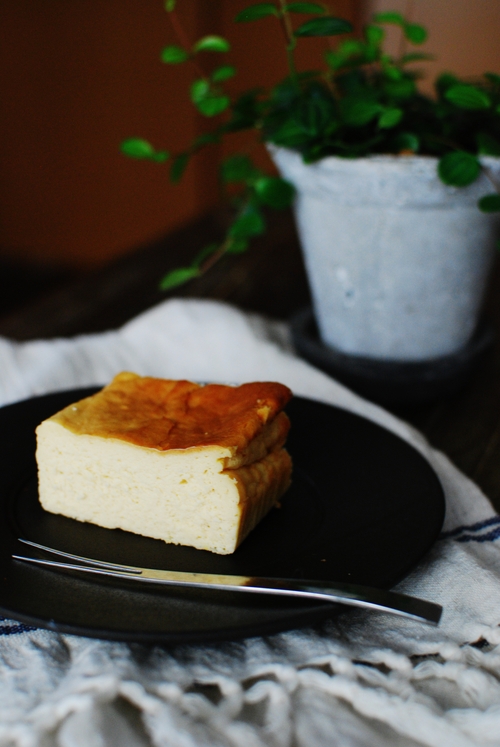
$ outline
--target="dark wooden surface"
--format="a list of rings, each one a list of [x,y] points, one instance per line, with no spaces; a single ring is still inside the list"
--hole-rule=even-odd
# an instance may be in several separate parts
[[[116,328],[134,316],[164,299],[167,295],[158,291],[159,278],[169,269],[185,263],[204,245],[220,236],[225,216],[213,213],[153,244],[138,250],[102,270],[68,284],[0,318],[0,334],[18,340],[64,336]],[[396,414],[411,422],[425,434],[433,445],[446,453],[460,469],[473,479],[500,511],[500,271],[498,265],[493,274],[485,311],[497,332],[496,344],[482,359],[468,382],[459,393],[424,406],[393,409]],[[250,310],[285,320],[310,301],[309,290],[291,214],[283,213],[271,217],[268,233],[257,241],[249,253],[223,260],[207,275],[176,291],[175,295],[220,299]]]

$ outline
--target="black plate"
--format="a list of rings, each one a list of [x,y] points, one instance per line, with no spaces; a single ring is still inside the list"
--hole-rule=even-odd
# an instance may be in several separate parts
[[[444,494],[436,475],[422,456],[405,442],[376,424],[343,410],[296,396],[287,408],[292,424],[288,444],[294,463],[294,482],[278,510],[274,508],[232,556],[221,556],[191,548],[170,545],[119,530],[110,530],[46,513],[38,503],[36,474],[34,429],[39,422],[70,403],[93,392],[96,388],[51,394],[0,409],[0,572],[0,614],[34,625],[71,633],[121,640],[177,642],[235,638],[284,630],[315,622],[339,609],[332,605],[206,590],[170,589],[79,576],[46,570],[11,560],[12,551],[23,549],[15,539],[21,537],[76,554],[132,565],[199,572],[335,580],[389,588],[404,577],[430,548],[441,528],[444,515]]]

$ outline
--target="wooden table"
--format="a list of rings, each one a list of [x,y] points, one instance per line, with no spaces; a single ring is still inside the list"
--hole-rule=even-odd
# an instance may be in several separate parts
[[[0,334],[18,340],[72,335],[115,328],[167,297],[158,290],[159,279],[171,268],[187,263],[201,247],[220,237],[224,223],[224,213],[211,213],[152,245],[137,250],[102,270],[82,278],[9,315],[0,317]],[[492,279],[485,310],[497,333],[496,343],[480,362],[464,388],[457,394],[418,408],[392,408],[396,414],[411,422],[423,432],[434,446],[445,452],[457,466],[477,483],[500,511],[500,267],[498,262]],[[285,319],[310,302],[309,290],[292,218],[286,212],[270,216],[268,234],[258,239],[250,252],[223,260],[205,276],[176,291],[177,296],[211,298],[227,301],[245,309]]]

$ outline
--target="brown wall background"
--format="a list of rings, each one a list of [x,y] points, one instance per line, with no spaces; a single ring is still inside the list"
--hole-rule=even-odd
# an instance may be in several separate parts
[[[189,81],[187,68],[171,68],[159,62],[160,49],[172,39],[162,2],[146,0],[3,0],[0,11],[2,112],[0,142],[0,245],[4,252],[54,262],[84,266],[100,264],[182,222],[211,203],[211,192],[201,190],[197,163],[175,192],[168,186],[166,170],[152,163],[129,161],[118,152],[122,139],[137,134],[176,151],[197,134],[197,123],[183,95]],[[183,17],[188,33],[195,38],[202,32],[203,14],[195,2],[183,2]]]
[[[130,160],[119,154],[119,144],[125,137],[140,136],[174,152],[183,149],[206,124],[194,112],[187,95],[192,73],[188,66],[169,67],[160,62],[160,49],[176,40],[161,0],[2,0],[0,12],[0,255],[84,268],[94,267],[152,240],[213,206],[219,199],[216,174],[217,152],[213,149],[195,160],[179,186],[169,185],[167,169],[156,164]],[[239,88],[278,79],[285,71],[285,54],[276,54],[275,34],[281,31],[272,23],[264,21],[235,28],[233,60],[240,71]],[[236,12],[250,4],[248,0],[179,0],[178,7],[186,33],[193,41],[207,33],[226,33]],[[352,16],[352,0],[340,0],[337,8]],[[251,43],[241,48],[245,36]]]
[[[192,76],[188,66],[170,67],[159,62],[160,49],[175,39],[161,0],[2,0],[0,11],[0,256],[84,269],[103,264],[154,239],[216,204],[219,198],[216,171],[218,154],[215,149],[197,158],[178,187],[169,184],[166,167],[127,159],[119,153],[119,143],[128,136],[142,136],[161,148],[180,151],[205,126],[188,101],[187,90]],[[414,18],[430,27],[431,39],[427,46],[440,56],[440,69],[447,67],[465,75],[489,69],[500,70],[500,2],[496,0],[391,0],[340,0],[329,3],[334,12],[359,23],[372,8],[410,9]],[[234,85],[239,89],[277,80],[286,70],[285,56],[275,38],[281,33],[271,20],[236,26],[231,23],[235,14],[252,0],[178,0],[186,33],[194,40],[207,33],[229,34],[233,42],[232,60],[240,72]],[[317,42],[308,40],[301,45],[301,62],[309,68],[318,60]],[[239,135],[225,150],[251,142]]]
[[[388,10],[397,10],[410,16],[412,20],[427,27],[430,35],[422,50],[434,54],[437,58],[424,66],[429,76],[423,87],[431,91],[431,82],[440,72],[449,71],[463,77],[479,76],[488,71],[500,72],[500,0],[366,0],[366,13]],[[396,51],[399,40],[398,32],[392,32],[389,40],[392,44],[392,51]]]

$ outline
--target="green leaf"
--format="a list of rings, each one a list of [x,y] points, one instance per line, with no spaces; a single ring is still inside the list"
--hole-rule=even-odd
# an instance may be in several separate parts
[[[257,20],[271,15],[278,16],[278,9],[274,3],[259,3],[248,7],[235,16],[235,22],[247,22]]]
[[[292,203],[295,191],[292,185],[288,182],[279,177],[262,177],[255,182],[255,191],[260,202],[275,209],[282,209],[287,207]]]
[[[294,118],[290,117],[280,124],[280,125],[277,129],[273,129],[269,136],[269,140],[279,145],[293,149],[296,148],[298,149],[306,143],[310,138],[302,123],[298,121]]]
[[[168,12],[172,12],[175,8],[176,4],[176,0],[166,0],[165,3],[165,10]]]
[[[448,89],[458,83],[458,80],[454,74],[444,72],[438,76],[435,82],[435,88],[440,94],[444,94]]]
[[[154,162],[161,163],[165,162],[170,156],[170,155],[168,151],[155,151],[154,155],[151,158]]]
[[[484,77],[492,84],[496,86],[500,86],[500,75],[493,73],[489,72],[484,74]]]
[[[404,77],[399,80],[385,80],[383,85],[385,93],[392,98],[402,100],[408,99],[412,97],[416,91],[416,84],[414,79]]]
[[[497,212],[500,211],[500,194],[494,193],[495,194],[490,194],[483,197],[478,201],[478,206],[481,211],[487,213]]]
[[[403,78],[404,74],[402,70],[394,65],[384,60],[382,64],[384,75],[388,80],[398,82]]]
[[[163,162],[167,160],[169,156],[168,151],[156,151],[148,141],[138,138],[129,138],[121,143],[120,149],[122,153],[130,157],[138,159],[145,159],[159,162]]]
[[[411,133],[407,133],[403,132],[397,136],[397,146],[399,151],[410,151],[416,153],[418,152],[420,145],[419,138],[415,134]]]
[[[257,98],[258,92],[250,90],[241,95],[231,106],[231,117],[230,121],[226,126],[228,131],[234,132],[240,130],[255,127],[257,120],[260,119],[261,109],[261,105]]]
[[[315,3],[305,2],[294,2],[286,5],[286,10],[293,13],[306,14],[323,14],[327,11],[320,5]]]
[[[420,45],[426,41],[428,35],[426,29],[422,26],[418,24],[410,23],[404,24],[404,34],[407,40],[416,45]]]
[[[239,216],[231,226],[228,233],[231,238],[240,239],[246,239],[254,235],[262,234],[265,230],[265,222],[261,213],[256,208],[252,207]]]
[[[190,157],[188,153],[181,153],[173,159],[171,164],[169,177],[172,183],[178,183],[182,177],[185,171],[189,161],[189,157]]]
[[[338,46],[336,50],[329,50],[325,52],[325,58],[329,66],[335,70],[345,67],[349,67],[367,61],[370,51],[364,41],[353,39],[344,39]]]
[[[169,64],[179,64],[184,62],[189,59],[188,53],[181,47],[177,45],[169,45],[162,50],[160,57],[163,62]]]
[[[395,107],[393,108],[388,108],[383,111],[379,118],[378,123],[379,128],[384,129],[388,129],[396,126],[401,120],[404,112],[400,109]]]
[[[230,99],[228,96],[216,94],[215,93],[207,96],[203,99],[197,102],[196,105],[198,111],[207,117],[212,117],[222,113],[224,111],[230,106]]]
[[[186,267],[184,268],[177,268],[169,273],[160,281],[160,290],[169,290],[179,286],[199,275],[199,270],[195,267]]]
[[[378,26],[372,25],[367,25],[364,29],[364,33],[366,40],[370,45],[375,46],[379,46],[384,38],[385,34],[383,29]]]
[[[354,98],[347,98],[341,101],[341,112],[345,123],[352,126],[364,126],[374,119],[380,113],[381,109],[380,104],[374,102],[364,101]]]
[[[197,104],[204,99],[210,94],[210,84],[208,80],[204,79],[198,79],[193,82],[191,86],[191,101],[195,104]]]
[[[353,29],[351,23],[347,20],[331,16],[313,19],[306,22],[294,31],[294,35],[297,37],[324,36],[329,36],[347,33],[351,33]]]
[[[388,11],[390,12],[381,12],[377,13],[373,16],[373,20],[375,23],[388,24],[394,24],[403,27],[407,24],[404,18],[400,13],[396,12]]]
[[[349,57],[347,56],[360,55],[365,54],[366,46],[363,41],[356,39],[345,39],[339,43],[336,51],[339,55]]]
[[[480,155],[500,156],[500,142],[495,138],[489,134],[484,132],[481,132],[476,135],[476,140],[478,147],[478,151]]]
[[[438,163],[438,173],[440,178],[445,184],[460,187],[466,186],[472,183],[478,177],[481,170],[481,166],[476,156],[465,151],[454,151],[443,156]]]
[[[248,156],[238,154],[226,158],[221,165],[221,176],[224,182],[240,182],[255,178],[256,170],[252,162]]]
[[[231,78],[235,76],[236,70],[234,66],[230,65],[223,65],[214,70],[211,76],[212,81],[217,82],[222,82]]]
[[[154,148],[148,141],[138,138],[129,138],[121,143],[121,152],[130,157],[141,159],[150,159],[154,154]]]
[[[197,41],[192,50],[196,53],[201,51],[220,52],[228,52],[230,49],[230,44],[225,38],[214,35],[210,35],[204,37]]]
[[[301,151],[305,155],[304,148],[309,149],[317,143],[318,139],[325,142],[338,126],[338,116],[335,103],[328,89],[317,82],[313,82],[306,88],[307,92],[295,100],[291,99],[288,105],[277,107],[274,115],[267,117],[264,121],[263,133],[264,139]]]
[[[200,147],[206,145],[215,143],[220,142],[221,137],[218,132],[207,132],[200,135],[196,137],[193,143],[194,147]]]
[[[471,85],[465,84],[456,84],[447,89],[444,95],[447,100],[459,107],[464,109],[473,110],[488,109],[491,105],[491,101],[488,95],[483,91]]]
[[[205,79],[199,79],[194,81],[191,87],[191,100],[199,111],[205,116],[211,117],[221,113],[229,107],[230,103],[229,97],[219,94],[211,89],[210,82]]]
[[[234,238],[230,240],[226,249],[226,253],[231,254],[240,254],[246,251],[249,245],[248,240],[243,238]]]
[[[327,50],[324,55],[326,61],[329,67],[333,70],[338,70],[345,66],[349,64],[349,57],[340,54],[336,51],[331,50]]]

